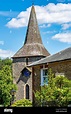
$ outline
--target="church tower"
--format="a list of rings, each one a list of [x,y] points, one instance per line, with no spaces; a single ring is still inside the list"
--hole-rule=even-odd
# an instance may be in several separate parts
[[[27,30],[24,44],[17,52],[12,58],[13,59],[13,63],[12,67],[13,71],[13,75],[14,83],[16,83],[18,88],[16,92],[16,100],[22,99],[25,98],[30,99],[32,102],[32,74],[29,75],[31,76],[27,75],[29,76],[25,76],[25,73],[24,75],[23,71],[25,68],[25,66],[40,59],[50,55],[50,54],[45,48],[42,42],[42,40],[40,34],[37,20],[34,6],[32,6],[29,19]],[[33,70],[29,71],[32,72],[32,71]]]

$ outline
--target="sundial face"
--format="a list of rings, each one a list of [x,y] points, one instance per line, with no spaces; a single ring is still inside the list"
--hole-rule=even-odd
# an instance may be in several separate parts
[[[23,71],[23,75],[27,77],[30,76],[31,72],[27,69],[24,69]]]

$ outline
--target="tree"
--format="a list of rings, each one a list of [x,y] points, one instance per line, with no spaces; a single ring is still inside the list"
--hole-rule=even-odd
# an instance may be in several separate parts
[[[63,106],[67,106],[69,102],[70,100],[71,102],[71,80],[68,80],[64,75],[62,76],[60,75],[56,76],[53,74],[51,68],[48,73],[48,85],[45,85],[41,87],[41,91],[37,91],[35,92],[35,96],[37,104],[41,106],[42,104],[42,106],[46,105],[51,106],[56,106],[60,107]]]
[[[0,104],[3,104],[5,106],[9,106],[12,98],[11,91],[12,89],[16,89],[16,85],[13,84],[13,80],[11,67],[9,65],[5,65],[0,71]]]
[[[0,70],[2,70],[2,68],[6,65],[8,65],[12,67],[12,60],[8,58],[4,59],[1,59],[0,57]]]

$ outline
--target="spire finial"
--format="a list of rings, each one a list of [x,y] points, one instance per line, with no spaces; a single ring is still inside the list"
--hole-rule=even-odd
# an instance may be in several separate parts
[[[32,0],[32,5],[34,5],[34,1],[36,0]]]

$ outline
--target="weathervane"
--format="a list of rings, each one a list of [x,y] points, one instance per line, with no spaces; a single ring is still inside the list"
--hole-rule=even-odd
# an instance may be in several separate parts
[[[32,1],[32,5],[34,5],[35,0],[30,0]]]

